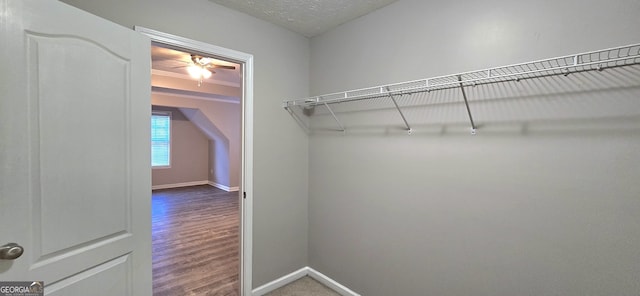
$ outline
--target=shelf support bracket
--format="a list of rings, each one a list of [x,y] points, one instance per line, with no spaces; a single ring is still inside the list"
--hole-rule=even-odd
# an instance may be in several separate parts
[[[464,85],[463,85],[461,76],[459,75],[458,74],[458,79],[465,104],[466,108],[469,118],[471,126],[471,134],[474,135],[476,134],[476,126],[473,119],[472,114],[470,110],[466,93],[464,89]]]
[[[329,111],[340,128],[340,132],[341,131],[344,133],[346,131],[344,127],[337,117],[333,111],[325,101],[324,104],[325,106]]]
[[[408,134],[411,135],[412,133],[412,129],[403,113],[393,95],[392,95],[390,90],[389,87],[386,87],[388,94],[395,106],[397,110],[400,114],[405,124]]]
[[[305,133],[309,134],[311,130],[309,125],[308,127],[301,118],[288,106],[284,107],[284,108],[295,120],[299,125],[305,132]]]

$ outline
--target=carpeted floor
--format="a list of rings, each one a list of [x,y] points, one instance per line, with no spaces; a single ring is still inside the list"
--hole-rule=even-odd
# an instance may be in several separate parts
[[[320,283],[313,279],[307,276],[306,276],[285,286],[266,294],[265,296],[341,296],[339,294]]]

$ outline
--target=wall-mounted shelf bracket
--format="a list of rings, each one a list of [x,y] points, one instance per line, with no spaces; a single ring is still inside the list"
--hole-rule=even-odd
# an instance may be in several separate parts
[[[476,134],[476,126],[473,119],[472,114],[470,110],[468,101],[466,93],[464,89],[464,86],[462,82],[462,78],[459,74],[458,77],[458,81],[460,81],[460,87],[463,97],[468,115],[470,121],[471,127],[471,134],[474,135]]]
[[[392,95],[389,87],[386,87],[386,89],[389,94],[389,96],[394,104],[401,117],[405,124],[408,134],[411,135],[412,133],[412,129],[403,113],[393,95]]]
[[[325,106],[329,111],[338,125],[340,129],[343,133],[347,131],[345,129],[344,127],[333,111],[326,102],[324,104]]]
[[[304,120],[292,110],[286,102],[284,104],[283,102],[283,107],[295,120],[307,134],[310,132],[310,127],[306,124],[305,124]]]

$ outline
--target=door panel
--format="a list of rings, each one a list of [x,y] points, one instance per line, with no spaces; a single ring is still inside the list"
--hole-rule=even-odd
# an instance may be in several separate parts
[[[131,271],[131,263],[129,256],[124,256],[85,271],[79,274],[58,282],[52,285],[47,286],[45,290],[48,296],[87,295],[98,292],[101,295],[132,295],[131,290],[131,283],[128,275]]]
[[[130,144],[128,133],[130,129],[129,106],[131,102],[128,92],[128,62],[85,40],[63,36],[48,36],[44,38],[28,34],[28,49],[30,53],[27,61],[32,83],[29,113],[37,114],[30,131],[31,158],[38,161],[30,175],[37,176],[31,183],[34,212],[39,214],[32,225],[34,234],[41,243],[33,247],[41,252],[40,257],[74,249],[90,242],[97,243],[118,233],[130,233],[129,224],[131,194],[129,188],[130,162],[131,157],[126,149]],[[58,75],[59,69],[64,69],[66,75]],[[78,219],[86,222],[78,224]]]
[[[0,0],[2,50],[0,54],[0,130],[2,137],[0,144],[0,226],[0,245],[11,242],[21,244],[26,249],[22,257],[12,261],[0,260],[0,281],[21,281],[44,280],[46,295],[86,295],[89,287],[92,295],[151,295],[150,138],[150,40],[146,37],[57,1],[19,0]]]

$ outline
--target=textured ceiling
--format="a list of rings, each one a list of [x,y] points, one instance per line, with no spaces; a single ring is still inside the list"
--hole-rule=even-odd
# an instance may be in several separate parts
[[[398,0],[210,0],[210,1],[284,27],[304,35],[310,37],[323,33],[335,27],[369,13],[377,9],[387,5]]]

